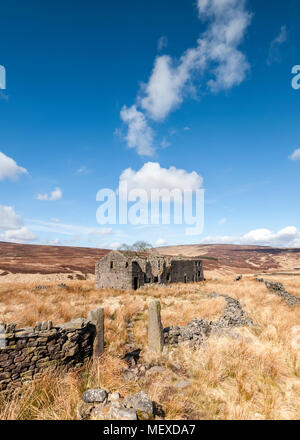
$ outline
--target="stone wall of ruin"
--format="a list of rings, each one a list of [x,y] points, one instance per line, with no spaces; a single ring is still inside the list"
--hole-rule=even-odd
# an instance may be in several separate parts
[[[195,282],[204,280],[202,260],[191,260],[179,259],[148,254],[147,258],[140,258],[138,255],[133,257],[130,255],[126,259],[126,253],[122,254],[118,252],[111,252],[97,263],[95,267],[95,289],[112,288],[121,290],[134,289],[134,278],[138,279],[136,283],[137,288],[144,286],[145,283],[159,283],[163,284],[185,282]]]
[[[117,254],[112,254],[110,253],[98,262],[95,267],[95,288],[98,289],[107,288],[111,287],[117,289],[123,290],[124,289],[133,289],[132,280],[132,273],[131,266],[121,255]],[[111,263],[113,263],[113,267],[109,267]],[[128,263],[128,266],[125,265]]]
[[[203,280],[203,268],[202,261],[198,260],[182,260],[178,259],[178,260],[174,259],[171,263],[171,283],[184,282],[186,275],[186,282],[188,283],[195,282]],[[200,275],[198,274],[200,271]]]

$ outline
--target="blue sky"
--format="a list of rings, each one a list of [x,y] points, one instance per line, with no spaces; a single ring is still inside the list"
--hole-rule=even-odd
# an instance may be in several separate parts
[[[300,144],[299,121],[300,90],[292,89],[292,67],[300,64],[300,4],[297,0],[275,1],[200,0],[146,1],[136,0],[104,2],[10,0],[2,5],[0,20],[0,64],[6,68],[6,89],[0,91],[0,200],[0,240],[96,247],[115,247],[122,242],[131,243],[139,239],[160,244],[203,243],[210,242],[259,244],[300,247],[299,197]],[[117,189],[121,174],[128,168],[132,169],[131,176],[142,175],[141,184],[148,187],[155,181],[165,185],[167,179],[178,179],[178,186],[183,188],[190,179],[194,189],[201,181],[205,191],[205,225],[202,235],[185,236],[185,226],[142,226],[98,225],[96,218],[97,207],[96,194],[102,188]],[[202,179],[191,179],[192,171]],[[223,30],[227,37],[222,41]]]

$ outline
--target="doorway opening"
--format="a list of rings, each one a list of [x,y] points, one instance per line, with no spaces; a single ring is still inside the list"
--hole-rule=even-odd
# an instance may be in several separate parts
[[[133,280],[133,289],[136,290],[137,290],[139,286],[138,277],[134,277]]]

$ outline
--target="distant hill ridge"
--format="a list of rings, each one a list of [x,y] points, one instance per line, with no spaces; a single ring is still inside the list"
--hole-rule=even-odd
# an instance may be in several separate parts
[[[211,245],[195,245],[168,246],[156,248],[155,252],[163,255],[193,257],[204,258],[204,271],[214,271],[222,273],[257,273],[264,272],[269,273],[295,270],[296,267],[300,267],[300,249],[275,248],[260,246],[222,245],[215,244]],[[0,275],[6,272],[17,273],[39,273],[44,274],[80,272],[93,275],[95,263],[102,257],[107,254],[110,250],[84,247],[58,246],[19,244],[4,242],[0,242]]]

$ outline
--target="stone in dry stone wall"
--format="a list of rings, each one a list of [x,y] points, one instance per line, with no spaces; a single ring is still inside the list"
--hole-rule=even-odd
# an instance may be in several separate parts
[[[29,327],[21,329],[17,329],[15,324],[2,325],[4,332],[1,337],[0,352],[0,391],[8,389],[12,384],[19,384],[28,379],[32,379],[34,375],[40,372],[45,368],[61,366],[66,368],[82,366],[84,362],[92,356],[93,352],[93,343],[95,335],[95,326],[85,319],[79,318],[67,323],[53,327],[51,321],[36,324],[34,328]]]
[[[168,327],[164,329],[164,343],[172,345],[187,341],[189,341],[191,345],[195,347],[212,333],[217,333],[225,329],[244,326],[252,326],[253,324],[252,320],[244,312],[239,301],[229,296],[216,293],[208,294],[208,298],[224,297],[226,304],[222,314],[217,321],[209,321],[199,318],[195,318],[185,326],[178,326]]]
[[[84,392],[82,398],[83,402],[79,403],[77,411],[79,418],[83,420],[87,419],[98,420],[152,420],[155,418],[156,410],[153,401],[149,398],[147,394],[141,391],[132,396],[121,397],[121,396],[118,392],[109,393],[105,390],[100,388],[98,389],[89,389]]]
[[[152,401],[145,392],[141,391],[137,393],[132,397],[128,396],[124,399],[124,403],[126,407],[127,408],[131,408],[135,410],[137,414],[139,419],[145,420],[149,420],[153,418],[154,414],[154,406]]]
[[[217,321],[211,322],[212,330],[234,327],[253,326],[253,321],[245,314],[239,301],[227,295],[214,293],[208,295],[208,297],[214,298],[218,297],[222,297],[226,300],[226,305],[224,309],[222,314]]]
[[[203,319],[199,318],[195,318],[185,326],[178,326],[168,327],[164,329],[164,340],[165,344],[169,344],[171,345],[176,344],[187,341],[201,342],[204,338],[209,336],[211,330],[209,322]]]
[[[268,290],[284,299],[287,305],[291,306],[295,306],[296,305],[300,306],[300,297],[298,297],[294,296],[287,292],[282,283],[278,282],[271,282],[263,278],[257,278],[255,279],[259,282],[263,282],[266,286]]]

